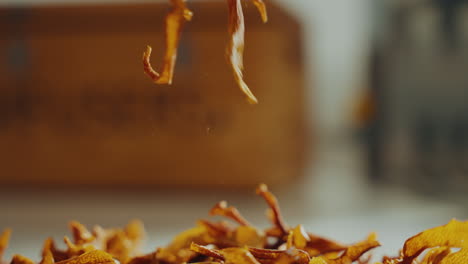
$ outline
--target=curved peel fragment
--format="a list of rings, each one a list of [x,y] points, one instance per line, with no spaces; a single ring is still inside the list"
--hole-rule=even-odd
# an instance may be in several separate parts
[[[177,50],[179,43],[181,32],[185,21],[190,21],[193,15],[193,13],[186,7],[185,0],[171,0],[173,8],[166,17],[166,49],[162,69],[160,73],[154,70],[150,62],[150,58],[152,50],[151,46],[147,46],[146,50],[143,54],[143,64],[144,72],[157,84],[172,84],[173,75],[177,57]]]

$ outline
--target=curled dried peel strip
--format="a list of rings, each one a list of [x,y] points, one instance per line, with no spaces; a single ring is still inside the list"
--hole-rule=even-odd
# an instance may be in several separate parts
[[[195,252],[203,255],[211,257],[217,259],[221,260],[225,260],[224,256],[219,252],[216,250],[210,249],[207,247],[192,242],[190,246],[190,249]]]
[[[191,21],[193,14],[185,5],[185,0],[170,0],[174,7],[170,13],[166,16],[166,52],[161,73],[157,72],[152,66],[150,60],[152,49],[149,45],[143,54],[143,64],[144,72],[157,84],[172,84],[177,55],[177,49],[179,42],[182,28],[185,21]],[[243,79],[243,59],[245,32],[245,25],[242,7],[241,0],[227,0],[229,12],[229,30],[230,38],[227,49],[227,56],[234,75],[234,78],[241,90],[246,96],[249,103],[256,104],[259,102]],[[268,22],[268,17],[265,3],[261,0],[252,0],[258,11],[264,23]]]
[[[52,238],[47,238],[44,243],[42,250],[42,254],[43,258],[47,253],[47,252],[51,252],[54,259],[54,261],[60,261],[69,258],[68,253],[65,251],[57,249],[54,242]]]
[[[257,104],[258,100],[248,87],[243,78],[243,55],[244,49],[245,29],[245,25],[243,11],[242,7],[241,0],[227,0],[229,12],[229,31],[230,39],[228,43],[227,50],[227,56],[234,75],[235,80],[241,90],[246,96],[249,103],[253,104]]]
[[[67,246],[68,249],[67,250],[68,257],[72,257],[81,255],[81,254],[95,250],[94,246],[89,244],[84,244],[80,245],[74,244],[66,235],[64,238],[64,242]]]
[[[52,252],[51,253],[50,249],[45,249],[42,255],[43,255],[42,259],[39,264],[53,264],[55,263]]]
[[[132,240],[128,239],[124,231],[119,231],[121,232],[116,232],[107,242],[106,252],[110,253],[113,256],[121,262],[123,263],[127,263],[132,256],[133,258],[133,253],[135,247]]]
[[[260,264],[248,248],[226,248],[219,250],[210,249],[204,246],[199,245],[195,243],[192,243],[190,249],[202,255],[208,256],[227,264]]]
[[[227,0],[229,12],[229,30],[230,38],[227,49],[227,56],[234,75],[235,80],[241,90],[246,96],[249,103],[254,104],[258,103],[257,99],[243,79],[243,58],[245,38],[245,24],[241,0]],[[266,23],[268,19],[265,3],[261,0],[253,0],[254,5],[256,6],[261,16],[263,22]]]
[[[426,254],[424,258],[421,262],[420,264],[440,264],[441,260],[451,253],[451,248],[441,247],[440,248],[436,248],[432,249]]]
[[[190,21],[193,15],[193,13],[186,7],[185,0],[171,0],[173,8],[166,17],[166,49],[161,73],[154,70],[150,62],[150,58],[152,50],[151,46],[147,46],[146,50],[143,55],[143,62],[144,72],[157,84],[172,84],[173,75],[177,57],[177,50],[183,25],[185,21]]]
[[[310,239],[307,244],[307,248],[313,249],[318,254],[325,254],[331,252],[335,252],[344,250],[348,247],[337,242],[324,238],[315,235],[310,233],[308,233],[309,239]]]
[[[229,208],[226,201],[222,201],[218,203],[209,211],[210,215],[214,215],[223,216],[233,220],[241,225],[246,226],[251,226],[251,225],[240,213],[236,208],[231,206]]]
[[[280,255],[285,253],[287,251],[285,250],[276,250],[272,249],[254,248],[249,248],[249,250],[253,256],[257,257],[255,258],[266,259],[275,259],[279,257]]]
[[[210,232],[218,236],[226,236],[230,233],[234,231],[234,229],[230,227],[227,223],[223,222],[214,223],[207,220],[199,220],[198,223],[199,225],[203,226]]]
[[[288,226],[283,219],[279,206],[278,202],[275,196],[270,192],[265,184],[260,184],[256,191],[257,194],[263,197],[272,210],[273,215],[273,219],[274,224],[282,233],[284,235],[288,234],[289,227]]]
[[[376,240],[376,236],[375,233],[371,233],[367,239],[367,240],[357,243],[347,248],[341,257],[337,259],[326,261],[330,264],[346,264],[351,263],[360,259],[360,257],[370,250],[379,246],[380,246],[380,243]]]
[[[359,259],[362,255],[371,249],[375,248],[380,246],[380,244],[377,240],[376,238],[377,238],[375,233],[371,233],[368,237],[367,240],[363,241],[351,246],[344,252],[344,256],[345,256],[353,261],[355,261]]]
[[[257,259],[268,260],[278,260],[278,262],[291,262],[287,260],[292,260],[296,263],[301,263],[306,264],[310,262],[310,257],[307,252],[298,249],[292,248],[285,250],[261,249],[263,248],[249,248],[250,253]]]
[[[14,255],[10,263],[11,264],[36,264],[32,260],[26,257],[19,255]]]
[[[125,228],[125,232],[127,237],[133,241],[136,242],[143,240],[145,236],[145,230],[143,222],[139,221],[141,220],[134,219],[129,222]]]
[[[264,4],[263,0],[253,0],[254,5],[255,5],[259,12],[261,16],[263,22],[266,23],[268,21],[268,17],[265,2]]]
[[[95,238],[88,230],[85,226],[80,223],[76,221],[72,221],[69,223],[69,227],[71,231],[73,236],[73,240],[75,244],[79,244],[88,243],[94,240]]]

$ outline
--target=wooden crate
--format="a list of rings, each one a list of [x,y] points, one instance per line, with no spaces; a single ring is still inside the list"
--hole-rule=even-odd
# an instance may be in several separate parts
[[[277,184],[289,181],[301,174],[305,155],[306,129],[304,119],[304,91],[300,28],[294,19],[273,4],[269,6],[270,22],[263,25],[253,6],[249,4],[245,8],[247,26],[245,60],[246,80],[261,102],[256,106],[249,105],[235,84],[225,57],[225,48],[227,40],[227,7],[221,2],[197,2],[190,5],[195,14],[193,21],[187,24],[184,31],[173,86],[155,86],[142,72],[141,58],[145,45],[153,45],[153,63],[158,66],[162,58],[164,46],[164,16],[168,9],[168,4],[108,5],[66,6],[0,9],[0,50],[3,54],[0,66],[0,183],[12,185],[100,185],[250,185],[262,182]]]

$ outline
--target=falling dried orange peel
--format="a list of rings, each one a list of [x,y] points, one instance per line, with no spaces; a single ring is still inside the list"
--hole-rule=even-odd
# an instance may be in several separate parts
[[[152,66],[150,61],[152,50],[151,46],[148,45],[143,55],[143,68],[145,73],[157,84],[172,84],[177,56],[177,52],[182,29],[185,22],[192,19],[193,13],[186,7],[186,0],[171,0],[173,8],[166,17],[166,49],[162,68],[160,72],[156,71]],[[259,102],[244,80],[243,75],[243,59],[245,36],[245,24],[241,0],[227,0],[229,15],[228,31],[230,36],[227,47],[226,52],[229,64],[233,72],[234,78],[237,84],[246,97],[249,103],[254,104]],[[252,0],[260,14],[261,18],[264,23],[268,22],[268,17],[265,3],[261,0]]]
[[[301,224],[291,229],[284,221],[276,198],[263,183],[257,189],[257,194],[264,198],[270,208],[273,227],[262,230],[251,225],[235,207],[229,206],[224,202],[217,203],[210,212],[211,215],[222,216],[233,222],[200,220],[196,226],[179,234],[166,247],[160,247],[148,254],[141,254],[139,248],[145,235],[143,224],[136,220],[132,221],[124,228],[105,229],[98,226],[89,231],[84,225],[74,221],[69,224],[73,239],[63,238],[67,248],[63,250],[56,249],[53,239],[46,239],[42,252],[42,259],[39,264],[175,264],[188,263],[211,264],[368,264],[371,259],[370,250],[381,245],[373,232],[366,240],[350,245],[344,245],[308,232]],[[379,264],[459,264],[468,263],[468,222],[453,220],[446,225],[429,229],[410,238],[405,242],[399,257],[391,258],[385,256]],[[11,231],[7,229],[0,236],[0,258],[7,247]],[[14,255],[10,264],[34,264],[35,262],[20,255]]]
[[[143,55],[143,62],[144,72],[157,84],[172,84],[173,75],[177,57],[177,50],[180,39],[181,32],[185,21],[191,21],[193,14],[186,6],[186,0],[171,0],[173,8],[166,17],[166,50],[161,73],[154,70],[150,62],[152,50],[151,46],[147,46],[146,50]]]

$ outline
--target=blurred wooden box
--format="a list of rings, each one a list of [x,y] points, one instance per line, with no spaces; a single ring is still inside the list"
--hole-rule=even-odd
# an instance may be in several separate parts
[[[85,185],[251,185],[260,182],[275,184],[287,182],[301,174],[305,153],[304,92],[300,29],[294,20],[275,5],[269,5],[270,21],[263,25],[253,6],[248,4],[245,9],[247,25],[245,61],[246,80],[261,102],[258,106],[249,106],[235,84],[225,58],[225,48],[227,40],[227,9],[224,2],[197,2],[190,5],[195,14],[193,21],[187,24],[184,31],[173,86],[156,86],[142,73],[141,56],[147,43],[153,46],[153,63],[158,67],[162,58],[164,45],[164,18],[168,8],[166,4],[65,6],[61,7],[7,8],[0,9],[0,110],[0,184]]]

